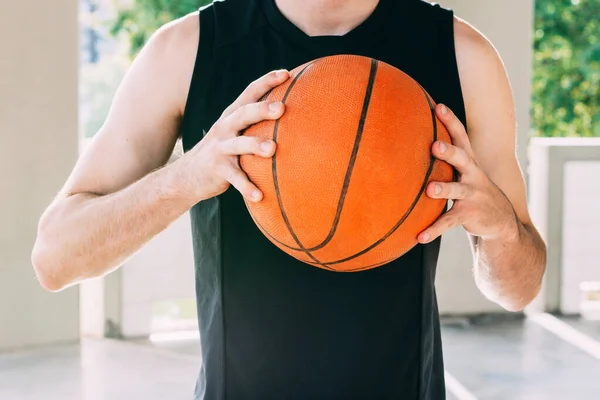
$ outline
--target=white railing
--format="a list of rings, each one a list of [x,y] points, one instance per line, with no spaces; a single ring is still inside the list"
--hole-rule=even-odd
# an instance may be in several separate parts
[[[600,281],[600,234],[598,230],[600,223],[600,138],[533,138],[530,145],[529,184],[529,199],[531,216],[548,246],[548,260],[543,292],[536,303],[536,307],[548,311],[560,311],[567,314],[579,312],[580,292],[579,286],[582,281]]]

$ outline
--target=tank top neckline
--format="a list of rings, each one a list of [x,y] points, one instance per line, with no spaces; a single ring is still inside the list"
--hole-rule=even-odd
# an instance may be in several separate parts
[[[347,33],[343,35],[310,36],[304,32],[284,16],[279,9],[274,0],[261,0],[265,14],[270,25],[282,35],[286,38],[295,42],[295,43],[310,49],[327,48],[342,46],[353,41],[360,40],[361,37],[373,40],[377,34],[383,34],[383,27],[387,16],[389,16],[393,8],[397,4],[397,0],[380,0],[373,11],[364,21]],[[405,3],[410,3],[410,0],[404,0]]]

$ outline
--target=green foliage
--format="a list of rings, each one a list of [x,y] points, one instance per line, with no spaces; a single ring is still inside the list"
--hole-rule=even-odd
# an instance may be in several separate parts
[[[199,8],[212,2],[212,0],[132,0],[129,5],[120,7],[118,14],[111,28],[111,34],[117,35],[123,32],[127,33],[130,39],[131,51],[132,56],[138,53],[139,51],[153,33],[163,25],[198,9]]]
[[[535,49],[532,116],[532,134],[538,136],[600,136],[600,0],[536,0],[535,33]],[[120,9],[111,30],[114,35],[125,32],[129,37],[132,55],[136,54],[151,35],[162,25],[197,9],[211,2],[210,0],[134,0],[128,6]]]
[[[600,136],[600,0],[536,0],[535,35],[535,50],[532,117],[533,134],[537,136]]]

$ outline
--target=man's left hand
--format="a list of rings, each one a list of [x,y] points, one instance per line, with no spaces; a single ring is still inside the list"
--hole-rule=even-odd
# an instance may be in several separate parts
[[[458,182],[430,182],[425,193],[433,199],[449,199],[454,201],[451,209],[440,217],[435,223],[418,236],[419,243],[429,243],[450,229],[462,224],[466,231],[473,236],[491,240],[502,238],[508,240],[515,240],[519,234],[518,219],[511,203],[504,193],[492,182],[478,164],[464,126],[458,118],[445,105],[438,105],[435,110],[438,117],[446,127],[453,143],[438,141],[433,144],[432,152],[435,157],[453,166],[459,174]]]

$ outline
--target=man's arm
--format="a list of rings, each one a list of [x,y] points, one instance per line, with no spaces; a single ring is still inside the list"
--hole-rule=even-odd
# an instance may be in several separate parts
[[[50,290],[57,290],[84,279],[98,276],[118,266],[144,243],[162,230],[190,207],[190,200],[176,194],[179,176],[174,168],[166,168],[146,176],[150,172],[164,165],[172,153],[178,134],[178,127],[191,78],[199,35],[198,16],[192,15],[165,26],[155,33],[136,59],[119,87],[107,119],[87,150],[78,161],[71,175],[59,194],[41,218],[32,258],[40,284]]]
[[[453,145],[444,147],[441,143],[434,144],[433,151],[435,156],[455,166],[460,175],[460,181],[452,184],[432,183],[428,189],[428,196],[435,198],[447,198],[455,200],[453,208],[419,237],[421,242],[428,242],[450,228],[461,224],[465,227],[471,240],[475,261],[475,279],[480,290],[491,300],[512,311],[521,310],[532,301],[539,292],[545,268],[546,256],[545,245],[532,223],[528,212],[524,179],[516,155],[516,127],[514,103],[511,89],[502,61],[494,48],[485,37],[463,21],[456,19],[455,24],[455,35],[457,59],[467,116],[468,136],[463,125],[448,109],[441,105],[437,109],[438,116],[447,127],[452,137]]]
[[[259,201],[262,195],[239,168],[238,154],[254,154],[270,158],[276,149],[273,142],[258,143],[258,139],[239,137],[238,133],[250,125],[265,119],[276,119],[282,115],[284,107],[280,104],[256,103],[266,92],[289,78],[287,71],[273,72],[253,82],[228,109],[199,144],[174,163],[164,167],[174,148],[184,110],[197,53],[199,33],[199,16],[195,13],[162,27],[149,41],[136,60],[119,88],[106,122],[76,166],[63,189],[41,218],[32,255],[32,262],[41,285],[51,291],[59,290],[86,279],[100,276],[118,267],[143,245],[196,203],[219,194],[232,185],[251,201]]]

